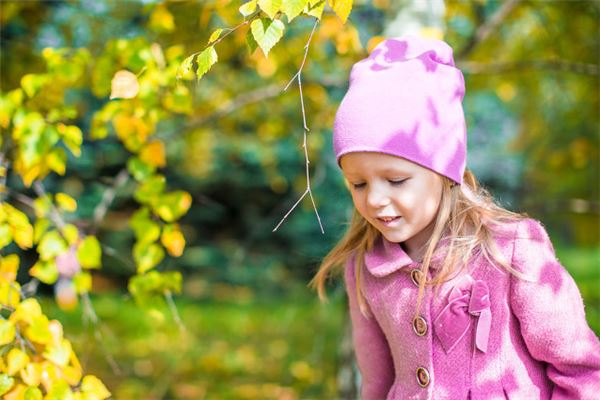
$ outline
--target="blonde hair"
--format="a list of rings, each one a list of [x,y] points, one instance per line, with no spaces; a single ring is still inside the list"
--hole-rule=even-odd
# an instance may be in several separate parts
[[[432,235],[425,245],[425,250],[421,267],[421,277],[427,277],[434,253],[440,252],[444,259],[432,280],[419,279],[419,289],[416,310],[417,316],[424,294],[425,286],[434,286],[438,289],[440,284],[449,280],[464,269],[472,258],[482,255],[492,263],[515,275],[527,279],[523,275],[511,267],[510,262],[504,259],[494,241],[494,227],[509,222],[523,219],[524,215],[512,212],[497,205],[489,193],[479,185],[475,177],[470,171],[466,170],[463,177],[463,185],[458,185],[448,178],[442,176],[442,193]],[[325,286],[327,280],[342,273],[346,262],[354,256],[357,300],[362,313],[368,317],[368,312],[362,287],[362,274],[365,254],[371,250],[381,234],[354,209],[350,226],[344,236],[323,260],[319,269],[308,285],[317,291],[321,301],[326,301]]]

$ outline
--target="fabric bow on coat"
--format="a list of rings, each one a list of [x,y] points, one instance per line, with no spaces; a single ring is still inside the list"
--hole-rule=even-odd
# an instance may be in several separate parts
[[[491,317],[489,293],[488,287],[485,281],[479,280],[475,280],[469,276],[465,276],[463,281],[453,287],[448,297],[448,303],[443,309],[437,317],[434,322],[435,333],[447,354],[451,352],[468,331],[474,319],[476,324],[475,335],[475,345],[481,352],[486,352],[489,338],[491,323]]]

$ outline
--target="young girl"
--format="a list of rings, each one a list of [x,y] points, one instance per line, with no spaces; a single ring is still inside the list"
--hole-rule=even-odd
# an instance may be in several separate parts
[[[357,362],[362,376],[361,399],[600,399],[600,342],[586,323],[583,302],[574,281],[557,260],[549,238],[540,223],[497,206],[466,169],[466,127],[461,103],[465,92],[462,72],[455,67],[451,47],[442,41],[408,35],[381,42],[368,57],[352,67],[350,85],[336,115],[334,127],[334,151],[351,193],[355,209],[349,231],[325,259],[311,283],[323,299],[326,280],[335,273],[344,271]]]

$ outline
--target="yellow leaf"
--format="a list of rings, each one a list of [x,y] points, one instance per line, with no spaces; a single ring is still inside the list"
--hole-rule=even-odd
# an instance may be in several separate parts
[[[0,281],[13,282],[15,281],[17,272],[18,271],[20,259],[16,254],[11,254],[7,256],[0,259]]]
[[[20,383],[18,383],[14,386],[13,386],[11,390],[3,395],[2,399],[5,400],[22,400],[27,387]]]
[[[45,315],[41,315],[36,317],[32,318],[32,323],[26,328],[25,332],[25,336],[30,340],[37,343],[42,344],[46,344],[51,342],[52,338],[51,333],[49,327],[49,323],[48,319]]]
[[[175,25],[173,15],[169,11],[164,3],[161,3],[156,6],[150,16],[149,23],[149,27],[154,30],[160,32],[164,31],[169,33],[175,29]]]
[[[44,261],[52,259],[58,255],[64,253],[67,249],[67,244],[65,241],[55,229],[44,234],[40,240],[37,250],[40,255],[41,260],[45,260]]]
[[[111,393],[107,389],[100,379],[93,375],[86,375],[83,379],[81,385],[81,390],[86,393],[89,393],[95,395],[97,399],[103,400],[111,396]]]
[[[7,362],[8,366],[7,371],[8,375],[13,376],[23,369],[29,362],[29,356],[25,352],[18,348],[12,348],[9,352],[7,356]]]
[[[279,11],[281,7],[282,3],[282,0],[258,0],[258,4],[261,9],[272,19],[274,19],[276,15]]]
[[[67,157],[66,153],[63,148],[59,148],[54,149],[45,156],[45,162],[49,168],[58,174],[64,176],[66,169],[66,165]]]
[[[42,282],[50,285],[55,283],[58,278],[59,274],[55,261],[53,260],[43,261],[45,260],[38,260],[29,271],[30,275],[38,279]]]
[[[81,271],[73,277],[73,282],[75,286],[76,292],[80,294],[86,293],[91,291],[92,287],[92,277],[90,273],[83,271]]]
[[[171,229],[167,230],[165,229],[161,236],[161,242],[171,256],[178,257],[182,255],[185,245],[185,239],[181,231],[177,229]]]
[[[38,387],[41,381],[42,368],[40,364],[36,362],[31,362],[26,365],[21,371],[20,375],[23,382],[29,386]]]
[[[3,346],[12,343],[15,337],[16,332],[14,323],[10,321],[4,319],[0,319],[0,346]]]
[[[245,3],[241,6],[239,8],[239,12],[245,17],[246,17],[255,12],[256,8],[257,2],[256,0],[252,0]]]
[[[164,144],[159,140],[153,140],[147,144],[143,147],[139,154],[140,159],[147,164],[161,168],[161,167],[165,167],[166,163],[165,152]]]
[[[72,212],[76,211],[77,208],[77,204],[76,200],[67,194],[59,192],[55,195],[55,199],[58,204],[59,208],[63,210],[68,212]]]
[[[83,268],[100,268],[101,264],[101,257],[102,253],[100,244],[98,240],[95,236],[91,235],[85,238],[77,250],[77,257],[80,263]]]
[[[219,38],[221,33],[223,29],[219,28],[213,32],[209,38],[208,43],[209,44],[210,44],[215,41]]]
[[[139,85],[138,80],[136,75],[129,71],[125,70],[121,70],[116,72],[111,82],[111,90],[110,99],[120,98],[127,99],[136,97],[139,91]]]
[[[8,307],[14,308],[18,306],[20,301],[20,289],[21,287],[19,283],[15,281],[14,282],[0,281],[0,305],[4,305]]]
[[[32,324],[35,318],[41,316],[42,314],[41,306],[35,298],[29,298],[24,300],[17,306],[15,312],[13,312],[9,318],[12,322],[16,323],[22,321],[29,325]]]
[[[353,0],[329,0],[329,3],[337,16],[341,19],[343,23],[346,23],[348,17],[351,11],[353,3]]]
[[[7,224],[1,224],[0,227],[0,249],[2,249],[13,241],[12,232],[10,226]]]
[[[63,235],[67,241],[67,243],[71,246],[77,243],[79,239],[79,233],[78,229],[75,225],[71,224],[66,224],[62,229],[62,231],[61,231]]]
[[[52,343],[47,346],[43,354],[44,358],[48,360],[61,367],[65,367],[68,363],[72,350],[71,344],[68,340],[64,339],[59,343]]]
[[[43,399],[43,395],[41,390],[37,387],[29,386],[25,391],[23,396],[23,400],[41,400]]]

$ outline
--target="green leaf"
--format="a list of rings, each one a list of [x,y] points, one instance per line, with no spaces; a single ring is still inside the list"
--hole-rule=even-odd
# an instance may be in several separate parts
[[[101,264],[101,255],[102,253],[100,244],[98,240],[95,236],[91,235],[85,238],[77,250],[77,257],[80,263],[83,268],[100,268]]]
[[[45,395],[44,400],[73,400],[74,396],[72,391],[69,385],[66,381],[62,380],[56,380],[52,385],[46,396]]]
[[[261,9],[272,19],[274,19],[277,13],[280,9],[282,4],[282,0],[258,0],[258,4]]]
[[[42,400],[43,396],[42,392],[38,387],[30,386],[25,391],[24,396],[24,400]]]
[[[0,346],[3,346],[9,344],[14,340],[16,331],[14,323],[10,321],[4,319],[0,319]],[[2,392],[0,389],[0,395]]]
[[[44,75],[34,74],[25,74],[21,79],[21,86],[28,97],[34,97],[37,93],[43,86],[48,80],[48,76]]]
[[[154,243],[150,244],[138,242],[134,247],[133,251],[134,259],[136,263],[137,267],[137,271],[140,275],[144,273],[158,265],[163,259],[165,255],[163,248],[159,245]]]
[[[127,163],[128,172],[129,171],[137,181],[144,181],[153,174],[156,168],[147,164],[142,161],[137,157],[130,157]]]
[[[81,147],[83,140],[83,136],[80,128],[74,125],[70,125],[58,124],[58,131],[62,138],[65,144],[72,154],[78,157],[81,153]]]
[[[153,211],[166,222],[174,222],[187,212],[191,205],[192,199],[190,194],[184,191],[177,191],[168,193],[160,197],[160,198],[154,206]]]
[[[251,24],[251,30],[254,38],[263,51],[266,57],[272,48],[281,38],[285,27],[281,20],[270,20],[265,18],[254,20]]]
[[[210,44],[218,39],[223,30],[222,28],[218,28],[213,32],[209,38],[208,43],[209,44]]]
[[[192,56],[187,57],[181,64],[178,69],[177,75],[177,79],[182,79],[192,71],[194,55],[190,55]]]
[[[6,246],[11,243],[13,239],[9,224],[1,224],[0,227],[0,249],[4,248]]]
[[[304,11],[307,14],[315,17],[319,19],[321,19],[322,14],[325,6],[326,1],[324,0],[310,0]]]
[[[6,393],[11,389],[14,384],[14,378],[11,377],[6,374],[2,373],[1,375],[0,373],[0,395],[4,395]]]
[[[241,7],[240,5],[239,11],[245,18],[255,12],[257,4],[257,0],[252,0],[246,3],[244,3]]]
[[[65,241],[56,230],[54,230],[44,234],[40,241],[37,249],[40,256],[42,260],[48,260],[52,259],[58,255],[64,253],[67,249],[67,245]]]
[[[58,269],[54,260],[48,261],[38,260],[29,271],[30,275],[38,279],[42,282],[48,284],[54,284],[58,278],[59,274]]]
[[[288,18],[288,22],[290,22],[297,16],[301,13],[308,4],[308,0],[283,0],[282,5],[282,9]]]
[[[216,51],[213,46],[209,46],[198,55],[196,60],[198,67],[196,72],[198,81],[205,75],[218,60],[218,56]]]
[[[246,42],[248,46],[250,54],[254,53],[255,50],[259,47],[258,44],[254,38],[254,37],[251,30],[248,30],[246,34]]]
[[[90,292],[92,288],[92,275],[88,272],[82,271],[78,273],[73,277],[73,283],[78,294],[82,294]]]
[[[143,204],[147,204],[152,202],[154,200],[164,191],[166,184],[166,178],[162,175],[154,175],[148,179],[143,182],[136,190],[134,194],[134,198],[139,202]]]
[[[331,6],[333,10],[338,16],[342,21],[344,23],[346,23],[348,17],[351,11],[353,4],[353,0],[329,0]]]

